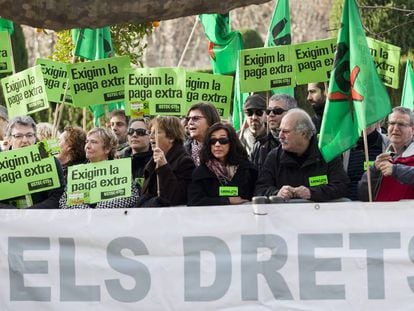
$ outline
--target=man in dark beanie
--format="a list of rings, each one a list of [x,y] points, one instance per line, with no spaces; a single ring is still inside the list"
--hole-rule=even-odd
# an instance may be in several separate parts
[[[242,129],[239,134],[240,139],[248,154],[250,158],[252,153],[254,144],[258,141],[263,140],[266,136],[266,126],[265,124],[266,116],[265,112],[266,108],[266,101],[261,95],[256,94],[248,97],[244,104],[244,112],[246,120]]]

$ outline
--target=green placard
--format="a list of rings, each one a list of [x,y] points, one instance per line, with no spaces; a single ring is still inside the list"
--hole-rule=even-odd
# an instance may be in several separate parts
[[[332,69],[337,38],[328,39],[315,41],[292,45],[293,55],[295,62],[296,83],[299,85],[308,83],[329,81],[330,76],[330,72]]]
[[[10,73],[14,72],[12,57],[13,57],[12,52],[10,36],[8,31],[0,31],[0,73]]]
[[[219,196],[222,197],[233,197],[238,196],[238,187],[236,186],[220,186],[219,189]]]
[[[118,102],[124,99],[124,71],[126,68],[130,68],[130,61],[128,56],[124,56],[100,60],[67,65],[72,95],[72,100],[75,107],[84,107],[98,104],[102,104],[114,102]]]
[[[208,102],[213,104],[217,109],[221,118],[225,119],[229,119],[230,107],[232,99],[233,76],[215,75],[206,73],[190,72],[186,72],[186,76],[187,112],[191,105],[200,102]]]
[[[374,61],[378,73],[384,84],[388,86],[393,88],[398,89],[399,85],[399,72],[400,58],[401,48],[390,44],[367,37],[367,43]]]
[[[6,77],[1,80],[5,101],[7,105],[9,117],[11,118],[18,116],[31,114],[49,108],[49,104],[45,89],[44,81],[40,64],[13,75]]]
[[[56,188],[60,186],[57,170],[54,157],[50,157],[42,158],[37,145],[34,145],[23,148],[4,152],[0,152],[0,200],[7,199]]]
[[[240,56],[240,91],[243,92],[266,91],[282,87],[290,87],[295,86],[294,69],[291,54],[291,45],[281,46],[265,48],[250,49],[242,50]]]
[[[111,160],[94,163],[84,164],[72,166],[68,167],[67,192],[67,205],[74,205],[84,203],[95,203],[116,198],[127,197],[131,197],[131,182],[132,178],[131,171],[131,158],[125,158],[123,159]]]
[[[181,68],[140,68],[138,69],[130,69],[125,71],[126,110],[130,110],[132,105],[137,104],[141,104],[143,108],[148,105],[150,115],[185,115],[186,97],[185,70]]]
[[[321,185],[328,184],[328,176],[326,175],[320,175],[318,176],[313,176],[309,177],[309,186],[312,187]]]
[[[61,103],[63,100],[66,85],[68,82],[67,66],[68,64],[47,59],[37,59],[36,64],[41,65],[44,81],[45,83],[47,96],[49,101],[54,102]],[[65,103],[72,103],[72,100],[70,86],[66,92]]]
[[[49,156],[53,156],[59,154],[60,150],[59,140],[57,139],[51,139],[47,140],[39,141],[37,144],[42,155],[42,157]]]

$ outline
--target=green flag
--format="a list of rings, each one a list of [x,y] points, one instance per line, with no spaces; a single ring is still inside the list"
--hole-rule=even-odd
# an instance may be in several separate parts
[[[8,31],[10,35],[12,35],[14,31],[14,26],[13,22],[7,19],[0,18],[0,31]]]
[[[283,45],[287,45],[291,44],[291,26],[289,6],[289,0],[277,0],[270,25],[269,27],[265,44],[265,47],[269,47]],[[287,94],[294,97],[294,88],[287,88],[272,89],[272,94]]]
[[[402,93],[401,106],[411,109],[414,109],[414,74],[412,65],[410,61],[408,60],[406,64],[406,68],[404,82],[403,91]]]
[[[265,47],[269,47],[274,46],[291,44],[291,26],[289,6],[289,0],[278,0],[275,7],[272,18],[269,28],[266,41],[265,43]]]
[[[72,29],[72,38],[75,45],[74,55],[90,60],[95,60],[112,57],[114,53],[113,54],[112,38],[111,40],[110,28],[109,26],[101,28],[93,29],[88,28],[76,29]]]
[[[243,105],[245,101],[249,95],[249,93],[241,93],[240,90],[240,71],[239,60],[238,58],[237,63],[236,72],[234,82],[234,86],[233,90],[234,94],[233,101],[233,111],[232,118],[233,126],[236,131],[240,129],[241,129],[244,120],[244,116]]]
[[[203,14],[199,16],[201,22],[203,26],[205,34],[210,42],[209,51],[214,74],[225,74],[234,73],[236,69],[237,59],[239,51],[243,48],[243,44],[241,35],[239,31],[231,31],[229,12],[225,14]]]
[[[355,0],[345,0],[341,22],[341,27],[338,35],[337,46],[333,70],[331,74],[330,84],[321,127],[319,145],[322,154],[326,161],[331,160],[353,146],[357,141],[363,129],[387,116],[391,110],[390,100],[386,90],[378,75],[368,47],[365,35]]]

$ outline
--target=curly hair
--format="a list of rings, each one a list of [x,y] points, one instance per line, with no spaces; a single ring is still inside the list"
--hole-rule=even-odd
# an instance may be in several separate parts
[[[215,158],[211,151],[211,147],[210,143],[211,139],[211,135],[215,132],[221,129],[225,130],[227,133],[230,145],[229,152],[226,157],[227,164],[233,165],[237,165],[243,160],[248,160],[248,156],[247,152],[241,143],[232,125],[225,123],[219,122],[212,125],[208,130],[206,134],[204,142],[200,154],[200,162],[205,163],[209,160]]]
[[[73,163],[83,163],[86,159],[85,153],[86,133],[83,129],[77,126],[67,126],[64,128],[65,138],[65,143],[68,147],[68,152],[67,150],[69,160],[68,164],[70,165]]]

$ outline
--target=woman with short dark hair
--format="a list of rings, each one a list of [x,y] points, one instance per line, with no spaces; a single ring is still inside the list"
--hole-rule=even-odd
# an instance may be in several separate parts
[[[142,190],[142,196],[139,198],[138,207],[154,207],[184,205],[187,203],[187,187],[191,180],[191,175],[194,168],[194,162],[186,152],[183,146],[183,142],[185,138],[185,132],[179,118],[171,116],[159,116],[151,121],[149,126],[150,134],[150,141],[153,152],[153,158],[149,161],[144,170],[144,182]]]
[[[208,129],[211,126],[215,123],[220,121],[220,117],[218,112],[214,105],[205,102],[201,102],[191,106],[187,114],[186,120],[187,122],[187,130],[190,137],[186,140],[185,145],[186,151],[190,154],[194,161],[197,166],[200,164],[199,154],[202,147],[205,136]]]
[[[251,200],[257,176],[257,169],[248,159],[247,153],[241,144],[234,129],[231,125],[222,123],[216,123],[208,129],[200,156],[200,166],[193,172],[192,179],[188,192],[188,205],[218,205],[241,204]]]

